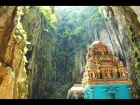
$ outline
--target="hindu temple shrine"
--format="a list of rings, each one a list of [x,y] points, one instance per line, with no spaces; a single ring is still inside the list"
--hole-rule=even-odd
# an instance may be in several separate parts
[[[116,56],[114,56],[112,52],[107,45],[103,43],[104,42],[97,40],[99,41],[95,41],[88,47],[88,51],[86,57],[86,65],[83,72],[81,84],[74,84],[72,88],[68,90],[67,99],[131,99],[131,94],[130,94],[132,82],[131,81],[128,77],[127,71],[125,67],[124,66],[123,62],[119,60]]]

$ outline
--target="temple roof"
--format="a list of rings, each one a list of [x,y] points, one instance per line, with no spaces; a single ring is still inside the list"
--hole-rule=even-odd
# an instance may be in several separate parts
[[[104,43],[99,40],[94,41],[90,46],[91,47],[92,47],[97,44],[101,43],[105,45],[106,46]]]
[[[72,91],[79,91],[83,90],[83,88],[82,84],[74,84],[74,86],[69,90]]]

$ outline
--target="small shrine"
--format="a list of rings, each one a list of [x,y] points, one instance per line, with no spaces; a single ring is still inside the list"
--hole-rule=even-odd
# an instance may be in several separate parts
[[[82,85],[82,89],[84,89],[80,92],[83,94],[83,99],[129,99],[131,98],[130,91],[132,83],[128,76],[126,69],[124,66],[122,61],[118,61],[120,60],[115,56],[112,53],[109,49],[103,42],[99,41],[95,41],[88,47],[88,51],[86,57],[86,64],[85,69],[83,72]],[[75,99],[77,98],[72,97]]]

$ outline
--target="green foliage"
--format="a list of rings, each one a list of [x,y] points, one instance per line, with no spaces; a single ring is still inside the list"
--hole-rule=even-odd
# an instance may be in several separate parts
[[[130,23],[126,18],[125,14],[123,12],[122,16],[125,21],[128,25],[129,27]]]
[[[136,71],[135,69],[136,73],[136,77],[139,77],[140,75],[140,58],[137,52],[138,48],[139,48],[139,44],[137,40],[137,36],[135,35],[132,27],[129,21],[126,19],[125,14],[123,14],[123,17],[126,22],[128,25],[128,30],[130,35],[129,40],[132,41],[133,45],[134,45],[134,49],[132,51],[133,56],[135,59],[136,60],[135,63]]]
[[[29,11],[30,6],[24,6],[25,15],[26,14],[28,14],[30,10]]]
[[[59,56],[64,57],[69,56],[69,53],[65,52],[59,52]]]
[[[140,57],[138,57],[140,56],[136,57],[136,61],[139,62],[140,62]]]
[[[138,42],[134,42],[134,47],[138,48],[139,47],[139,43]]]
[[[104,15],[102,7],[98,6],[99,12],[100,13],[102,18],[105,18]]]
[[[103,22],[103,18],[99,12],[98,12],[99,10],[97,6],[83,6],[81,7],[70,7],[70,9],[65,10],[57,11],[57,14],[59,14],[59,16],[57,25],[58,29],[58,40],[56,40],[57,45],[56,46],[58,47],[56,47],[54,55],[56,55],[56,62],[58,58],[60,63],[61,61],[61,66],[64,68],[61,68],[63,72],[69,71],[71,69],[69,68],[74,68],[75,58],[75,56],[82,48],[86,50],[88,49],[85,47],[87,43],[91,43],[92,42],[92,38],[90,38],[94,36],[90,36],[90,34],[94,33],[91,31],[93,31],[92,29],[96,27],[101,27],[101,23]],[[63,67],[66,65],[67,65],[67,67]],[[67,63],[65,62],[66,60],[67,62]],[[91,30],[90,28],[91,26]],[[61,76],[60,78],[62,78]],[[102,11],[101,12],[102,14]]]
[[[100,25],[102,20],[98,17],[93,18],[95,19],[90,19],[91,22],[93,26],[99,26]]]
[[[139,43],[137,42],[137,38],[133,31],[133,30],[130,24],[128,26],[128,30],[130,34],[130,35],[129,39],[133,42],[135,47],[139,47]]]
[[[135,47],[133,51],[132,52],[132,53],[134,57],[134,58],[138,57],[137,49]]]
[[[70,29],[66,30],[62,33],[61,37],[64,38],[70,36],[70,30],[68,30]]]
[[[128,31],[130,32],[134,31],[133,30],[130,24],[128,26]]]
[[[48,29],[44,29],[44,31],[49,32],[49,30]]]
[[[56,21],[56,17],[54,13],[53,15],[51,11],[49,8],[46,8],[40,7],[39,12],[40,10],[40,14],[44,16],[48,25],[49,25],[48,29],[50,30],[51,29],[56,29],[56,25],[55,24],[57,20]]]
[[[74,51],[74,53],[76,53],[82,48],[84,48],[85,44],[83,43],[81,43],[77,45]]]
[[[136,68],[140,69],[140,62],[136,62],[135,65]]]
[[[139,78],[140,76],[140,69],[137,69],[136,72],[136,77]]]
[[[56,7],[57,20],[58,19],[57,24],[53,21],[51,21],[51,15],[53,14],[51,14],[49,9],[45,9],[41,7],[39,10],[41,14],[41,18],[44,17],[45,19],[44,24],[41,24],[43,28],[42,32],[41,30],[42,41],[37,47],[39,56],[36,56],[38,66],[37,64],[38,71],[36,74],[38,78],[34,90],[35,91],[34,95],[35,97],[35,93],[42,98],[43,97],[50,99],[59,98],[66,98],[67,92],[70,87],[75,83],[72,79],[73,75],[73,72],[78,74],[78,71],[74,71],[75,67],[75,57],[80,51],[84,56],[87,50],[87,44],[92,42],[93,36],[93,28],[100,28],[103,21],[103,19],[102,15],[104,15],[98,12],[99,10],[97,6],[85,6],[77,7],[73,6],[66,10],[61,10],[61,8],[58,12]],[[53,33],[52,29],[55,30]],[[45,83],[43,82],[45,79]],[[56,30],[57,33],[55,33]],[[59,28],[54,28],[57,27]]]
[[[102,16],[97,10],[93,15],[88,18],[89,22],[91,22],[92,26],[95,27],[100,27],[100,26],[103,21],[104,16],[103,18]]]
[[[82,31],[85,29],[81,26],[80,26],[76,28],[74,32],[75,35],[82,33]]]

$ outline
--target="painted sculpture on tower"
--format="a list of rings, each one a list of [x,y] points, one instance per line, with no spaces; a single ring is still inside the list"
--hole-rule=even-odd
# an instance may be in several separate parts
[[[111,51],[103,42],[99,41],[95,41],[87,48],[88,50],[86,57],[86,64],[85,68],[83,72],[82,84],[76,84],[69,90],[68,95],[68,99],[77,99],[77,94],[81,94],[79,96],[79,98],[86,99],[129,99],[131,98],[130,91],[132,83],[130,79],[128,77],[126,69],[123,64],[123,62],[119,60],[116,56],[113,55]]]
[[[84,72],[88,72],[89,75],[87,75],[83,74],[83,77],[82,82],[83,86],[90,85],[90,84],[94,84],[113,83],[130,83],[132,82],[128,79],[126,70],[122,62],[115,56],[113,56],[112,52],[108,48],[103,42],[99,41],[94,41],[88,48],[88,52],[86,56],[87,64],[86,63],[86,68]],[[84,78],[88,78],[88,80],[86,79]],[[105,81],[103,80],[104,78],[105,80]]]

